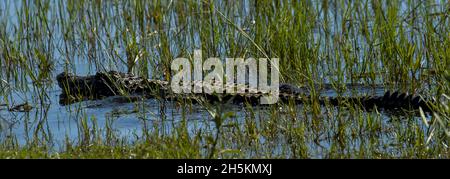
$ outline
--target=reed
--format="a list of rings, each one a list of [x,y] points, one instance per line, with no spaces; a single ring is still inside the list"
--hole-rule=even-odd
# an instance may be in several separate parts
[[[345,0],[327,1],[255,1],[251,0],[231,1],[190,0],[186,1],[137,0],[89,1],[28,0],[16,1],[0,1],[0,158],[449,158],[450,120],[449,100],[450,64],[450,6],[448,1],[395,0],[391,1],[351,1]],[[194,49],[202,49],[204,57],[236,58],[263,57],[280,58],[281,81],[308,88],[313,96],[318,97],[324,84],[332,84],[339,97],[350,90],[353,95],[360,92],[345,88],[343,84],[356,83],[368,86],[383,85],[389,90],[401,90],[439,99],[435,113],[418,117],[411,115],[399,117],[389,115],[381,111],[364,111],[344,102],[339,106],[321,105],[313,98],[301,105],[287,103],[269,107],[244,106],[240,107],[183,101],[172,103],[156,100],[140,101],[123,105],[105,107],[109,114],[91,112],[97,108],[87,108],[88,102],[62,107],[57,104],[57,95],[61,92],[56,86],[55,75],[64,71],[83,75],[108,70],[117,70],[155,79],[170,80],[170,64],[174,58],[185,57],[192,60]],[[34,106],[33,110],[24,113],[8,112],[8,108],[25,102]],[[120,126],[126,120],[133,121],[133,130],[126,132]],[[60,133],[61,128],[72,128]]]

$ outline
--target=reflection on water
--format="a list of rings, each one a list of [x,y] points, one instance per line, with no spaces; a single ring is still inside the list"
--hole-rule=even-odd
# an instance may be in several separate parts
[[[23,13],[25,8],[22,1],[0,1],[1,27],[2,47],[6,48],[6,40],[10,40],[12,44],[30,51],[45,51],[53,66],[49,83],[36,87],[37,77],[44,72],[38,66],[46,61],[28,53],[23,53],[24,59],[29,59],[30,69],[0,64],[1,73],[0,92],[3,97],[0,101],[0,130],[3,138],[11,133],[18,137],[19,144],[25,144],[27,140],[37,135],[47,136],[58,146],[64,139],[78,140],[81,120],[88,117],[91,128],[94,124],[100,127],[111,125],[120,136],[139,136],[143,127],[152,128],[156,127],[169,133],[173,126],[185,119],[189,120],[188,127],[192,131],[201,128],[213,128],[214,124],[210,115],[203,107],[196,105],[180,106],[172,102],[163,102],[153,99],[132,103],[119,103],[112,98],[96,101],[87,101],[65,106],[59,106],[59,96],[61,91],[55,82],[56,75],[67,70],[80,75],[92,74],[99,70],[110,70],[127,71],[127,57],[130,52],[127,47],[135,45],[128,40],[140,42],[141,48],[146,50],[149,63],[136,64],[143,69],[150,78],[162,79],[164,74],[159,71],[163,63],[160,59],[189,55],[193,50],[204,47],[199,34],[206,33],[199,27],[192,27],[188,25],[178,26],[184,20],[189,22],[196,19],[197,12],[190,14],[177,14],[177,10],[171,9],[160,22],[153,19],[142,22],[132,19],[136,24],[128,24],[120,17],[125,14],[126,8],[109,1],[101,5],[101,12],[94,12],[91,8],[83,11],[91,16],[75,15],[65,9],[70,9],[66,1],[49,1],[49,13],[41,17],[48,17],[47,22],[41,19],[42,24],[28,25],[31,27],[20,27],[19,20],[27,20]],[[328,12],[321,11],[323,4],[313,0],[313,6],[319,10],[319,18],[330,18],[328,24],[315,25],[312,45],[319,44],[321,53],[328,54],[339,54],[339,50],[332,45],[349,32],[342,32],[343,26],[350,26],[349,22],[342,23],[343,18],[340,14],[344,10],[339,3],[329,3],[337,6]],[[256,16],[251,2],[246,0],[228,4],[216,0],[218,10],[227,13],[236,26],[241,27],[253,38],[257,31],[255,23],[264,23],[265,19]],[[315,82],[319,83],[324,82],[328,83],[339,81],[336,75],[328,74],[328,70],[349,67],[346,63],[334,64],[333,58],[321,56],[320,73]],[[363,61],[367,61],[365,57],[373,54],[365,54],[369,48],[363,34],[353,34],[361,44],[346,44],[358,46],[359,51],[356,55],[352,68]],[[375,88],[365,87],[357,87],[344,91],[342,95],[381,95],[386,91],[385,87],[379,86]],[[300,114],[294,117],[283,115],[284,106],[279,108],[280,120],[294,119],[299,120],[313,120],[309,114],[302,115],[304,105],[297,105],[295,111]],[[243,124],[249,112],[244,106],[227,106],[226,111],[234,111],[236,115],[235,120]],[[383,84],[383,74],[367,81],[353,81],[353,77],[343,71],[343,82]],[[210,53],[222,57],[228,56],[226,39],[217,43],[217,47],[211,47]],[[33,105],[34,109],[26,113],[9,112],[7,108],[24,102],[28,102]],[[257,111],[255,119],[263,119],[273,108],[253,107]],[[334,118],[340,110],[333,108],[329,111],[323,107],[322,118]],[[405,0],[399,10],[405,17],[411,9]],[[326,89],[320,92],[326,96],[335,96],[339,94],[333,89]],[[431,13],[443,8],[440,1],[436,1],[435,8],[430,8]],[[144,27],[146,34],[138,30],[134,33],[124,26],[136,28]],[[408,40],[421,42],[420,35],[410,35]],[[17,68],[17,76],[6,78],[12,68]],[[42,39],[26,40],[36,34],[41,34]],[[327,148],[328,138],[317,142]],[[170,2],[163,1],[161,7],[170,7]],[[389,121],[391,117],[382,113],[381,117]],[[29,10],[37,15],[35,4]],[[166,44],[168,51],[158,50]],[[104,15],[110,22],[101,22]],[[231,39],[237,41],[239,36],[235,34]],[[158,23],[162,23],[164,28],[156,28]],[[287,139],[279,139],[279,143],[288,142]],[[419,76],[418,72],[409,74],[409,76]],[[213,17],[210,21],[218,21],[219,17]],[[382,69],[383,64],[372,64]],[[410,26],[405,25],[405,29],[413,31]],[[294,18],[296,13],[293,8],[292,13]],[[11,51],[24,49],[15,49],[8,47]],[[371,20],[367,25],[374,26]],[[234,7],[231,11],[226,5]],[[380,135],[381,139],[390,137]],[[192,38],[182,38],[178,36],[186,36]],[[423,44],[417,42],[418,48]],[[144,26],[136,25],[143,22]],[[78,21],[88,21],[82,24]],[[86,31],[79,32],[81,28]],[[30,71],[34,76],[29,75]]]

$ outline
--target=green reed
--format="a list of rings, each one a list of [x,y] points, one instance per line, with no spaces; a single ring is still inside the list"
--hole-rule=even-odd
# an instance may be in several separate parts
[[[44,0],[32,1],[24,0],[13,5],[12,1],[3,1],[0,6],[0,104],[9,107],[25,101],[32,104],[36,109],[28,113],[12,114],[13,118],[0,118],[8,123],[23,122],[27,142],[21,146],[13,133],[0,138],[0,158],[248,158],[449,158],[449,116],[448,102],[450,75],[450,30],[449,21],[450,7],[447,1],[440,1],[440,6],[434,1],[405,0],[387,1],[360,1],[354,2],[345,0],[329,1],[212,1],[206,0],[172,1],[119,1],[66,1]],[[289,103],[265,108],[243,107],[241,118],[230,114],[238,112],[232,108],[213,109],[214,104],[201,104],[211,115],[202,119],[189,119],[188,115],[196,104],[184,101],[175,109],[183,112],[182,119],[176,119],[165,113],[163,102],[160,111],[163,115],[160,119],[150,115],[145,103],[136,102],[136,117],[142,121],[142,130],[127,137],[121,136],[114,127],[115,116],[106,117],[104,126],[98,124],[99,120],[96,116],[88,116],[80,103],[64,108],[76,120],[77,140],[67,138],[61,148],[55,148],[55,140],[49,125],[48,109],[52,104],[50,91],[55,87],[55,75],[61,71],[94,73],[98,71],[117,70],[155,79],[170,80],[170,65],[173,58],[182,57],[193,59],[193,49],[203,49],[203,57],[232,57],[236,58],[263,57],[280,58],[281,81],[307,87],[316,98],[323,84],[330,83],[337,89],[339,95],[348,90],[341,84],[358,83],[369,86],[382,83],[388,91],[398,89],[438,99],[443,103],[435,104],[436,112],[429,117],[386,117],[377,111],[367,112],[345,102],[337,107],[329,105],[321,106],[315,97],[300,106]],[[193,123],[202,127],[187,127]],[[76,66],[84,62],[87,66]]]

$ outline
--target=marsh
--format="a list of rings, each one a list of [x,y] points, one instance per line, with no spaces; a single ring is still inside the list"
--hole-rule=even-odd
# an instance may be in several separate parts
[[[0,2],[0,158],[449,158],[450,120],[449,100],[450,58],[450,4],[444,0],[431,1],[411,0],[376,1],[293,1],[289,0],[273,1],[243,0],[239,1],[207,0],[166,1],[115,0],[111,1],[6,0]],[[112,71],[135,75],[140,78],[170,82],[173,77],[172,62],[178,58],[186,58],[193,65],[196,48],[202,50],[202,62],[208,57],[245,59],[279,58],[279,84],[291,84],[308,97],[300,104],[288,100],[269,106],[262,105],[197,102],[190,100],[164,100],[160,98],[138,98],[132,95],[120,94],[130,100],[117,100],[118,96],[84,100],[67,105],[60,105],[60,94],[65,91],[58,86],[57,75],[64,73],[85,76]],[[388,91],[404,91],[403,98],[414,95],[434,101],[429,107],[432,111],[398,109],[395,113],[375,108],[367,109],[355,107],[354,100],[338,100],[332,104],[320,100],[324,97],[344,99],[356,96],[382,96]]]

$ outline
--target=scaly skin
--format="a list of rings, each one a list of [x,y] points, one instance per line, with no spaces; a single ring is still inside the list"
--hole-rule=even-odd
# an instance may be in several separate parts
[[[60,103],[63,105],[70,104],[81,100],[94,99],[100,99],[111,96],[117,96],[142,95],[148,98],[158,98],[166,100],[182,100],[189,99],[195,102],[201,100],[205,100],[210,102],[221,101],[230,101],[233,103],[238,103],[249,102],[250,104],[257,105],[261,97],[267,94],[255,89],[246,88],[246,93],[238,94],[230,94],[226,93],[220,94],[195,93],[187,94],[177,94],[173,93],[170,87],[170,83],[166,81],[146,79],[128,74],[114,71],[108,72],[99,72],[95,75],[89,76],[77,76],[66,73],[62,73],[57,76],[58,85],[64,90],[60,97]],[[424,100],[419,96],[411,95],[407,93],[393,92],[395,93],[386,92],[384,96],[328,97],[321,96],[314,98],[307,94],[302,89],[290,84],[281,84],[279,88],[279,97],[280,101],[287,102],[302,103],[314,99],[321,104],[329,104],[339,106],[340,102],[346,101],[350,104],[354,104],[368,110],[372,109],[375,107],[393,111],[404,110],[416,110],[420,108],[426,112],[431,112],[430,103]],[[200,84],[194,82],[193,85]]]

